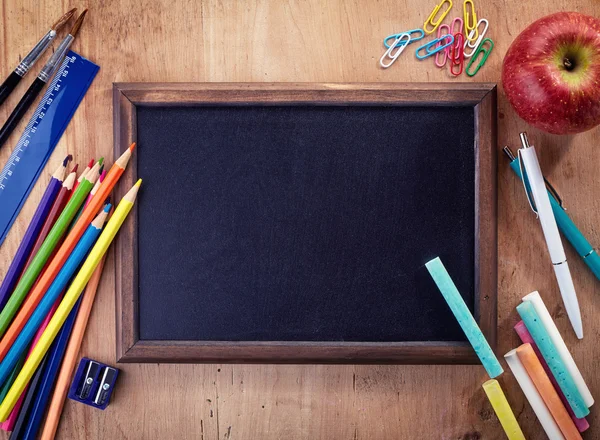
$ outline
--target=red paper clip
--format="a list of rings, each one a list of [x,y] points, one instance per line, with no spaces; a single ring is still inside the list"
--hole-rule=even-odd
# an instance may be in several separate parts
[[[450,49],[450,73],[455,76],[458,76],[462,74],[464,67],[464,34],[460,33],[454,34],[454,40],[455,40]],[[455,66],[458,66],[458,72],[455,71]]]

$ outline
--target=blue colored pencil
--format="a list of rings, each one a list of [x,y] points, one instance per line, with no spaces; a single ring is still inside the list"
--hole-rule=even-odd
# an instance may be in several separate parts
[[[93,220],[86,230],[42,299],[18,336],[3,360],[0,364],[0,385],[5,383],[11,371],[27,349],[37,331],[58,297],[74,274],[84,259],[99,235],[107,217],[111,205],[106,205],[105,209]]]
[[[36,240],[52,206],[61,188],[64,177],[67,164],[72,156],[67,156],[52,176],[50,181],[35,212],[9,268],[0,286],[0,310],[5,306],[22,272]]]
[[[22,436],[21,435],[25,428],[29,419],[29,408],[31,408],[41,377],[41,370],[43,370],[49,357],[46,354],[40,364],[31,382],[19,414],[15,423],[13,430],[8,440],[21,440]]]
[[[35,394],[34,400],[27,418],[24,430],[19,438],[22,440],[30,439],[35,440],[45,413],[48,402],[59,370],[77,314],[81,300],[80,298],[66,320],[51,348],[48,354],[48,360],[43,369],[35,373],[41,374],[41,378]]]

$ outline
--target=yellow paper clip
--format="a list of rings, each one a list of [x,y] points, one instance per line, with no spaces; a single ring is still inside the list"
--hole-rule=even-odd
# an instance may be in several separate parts
[[[434,32],[442,22],[449,12],[453,5],[452,0],[442,0],[433,10],[429,17],[427,19],[424,24],[423,29],[425,33],[430,34]],[[445,3],[449,3],[447,9],[441,13],[440,17],[435,21],[433,20],[437,18],[438,13]],[[428,29],[428,25],[430,25],[432,29]]]
[[[477,17],[474,4],[472,0],[464,0],[463,9],[464,17],[465,35],[469,41],[474,41],[478,39],[479,33],[477,25],[478,23]],[[466,6],[470,4],[470,11],[469,13],[468,6]]]

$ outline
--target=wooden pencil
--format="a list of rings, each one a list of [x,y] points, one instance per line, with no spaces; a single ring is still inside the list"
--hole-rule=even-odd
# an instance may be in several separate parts
[[[103,225],[108,213],[109,205],[90,224],[76,245],[49,288],[20,332],[12,345],[0,363],[0,384],[3,384],[12,369],[22,355],[26,353],[27,348],[30,344],[39,328],[51,309],[53,305],[64,290],[100,234]]]
[[[6,419],[44,357],[66,319],[75,305],[88,282],[127,216],[133,207],[141,183],[139,179],[128,193],[123,197],[91,251],[71,284],[53,317],[7,394],[4,400],[0,405],[0,422]]]
[[[26,389],[17,402],[8,418],[5,422],[0,423],[0,429],[7,431],[13,431],[19,414],[24,402],[28,389]],[[60,302],[62,297],[59,297],[55,302],[52,308],[41,325],[36,334],[27,355],[22,357],[22,362],[24,362],[39,339],[49,322]],[[29,407],[25,406],[23,411],[28,411]],[[41,372],[41,365],[36,373]],[[37,382],[36,380],[32,380],[32,383]]]
[[[574,423],[559,398],[543,368],[530,344],[522,344],[516,351],[518,358],[522,363],[535,386],[566,440],[574,439],[581,440],[581,436]]]
[[[75,181],[76,171],[71,171],[71,172],[64,181],[61,189],[51,209],[36,241],[32,252],[28,259],[25,267],[28,267],[34,257],[45,240],[48,234],[63,211],[72,194],[72,189]]]
[[[106,258],[105,254],[100,263],[94,272],[85,289],[77,315],[58,375],[52,396],[49,404],[45,421],[40,439],[54,439],[64,404],[69,388],[85,332],[101,277]]]
[[[85,176],[90,170],[93,166],[96,160],[92,159],[90,161],[79,177],[76,181],[74,185],[73,191],[75,191],[82,180]]]
[[[44,242],[19,281],[14,291],[0,315],[0,335],[4,335],[10,325],[28,293],[31,298],[35,292],[37,300],[47,289],[58,272],[58,270],[74,246],[73,230],[67,237],[68,241],[63,242],[52,262],[57,261],[46,269],[39,280],[37,278],[62,238],[73,218],[97,180],[97,170],[96,165],[89,172],[91,181],[85,177],[59,217]],[[4,346],[9,346],[13,343],[7,340]],[[18,328],[18,332],[24,323],[23,321]],[[38,281],[33,289],[33,283]],[[77,234],[77,238],[83,234]],[[9,339],[14,338],[13,334]]]
[[[52,207],[54,202],[60,191],[62,186],[67,164],[72,156],[67,156],[53,174],[47,187],[27,229],[12,261],[0,286],[0,310],[4,307],[21,274],[26,267],[26,263],[31,253],[37,238]]]
[[[134,142],[120,157],[111,168],[95,196],[91,200],[80,217],[72,228],[38,281],[29,293],[27,299],[23,303],[24,297],[19,297],[21,307],[11,324],[10,320],[17,312],[18,307],[13,307],[3,317],[6,307],[0,315],[0,333],[5,333],[0,343],[0,359],[5,356],[8,350],[52,283],[79,240],[102,206],[123,173],[132,154],[135,144]],[[79,186],[78,191],[83,187],[85,182],[89,182],[91,186],[85,185],[86,197],[99,177],[98,171],[100,166],[98,161]]]

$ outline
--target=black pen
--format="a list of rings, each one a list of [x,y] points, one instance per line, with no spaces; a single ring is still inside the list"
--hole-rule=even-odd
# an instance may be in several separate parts
[[[69,34],[65,37],[25,94],[17,105],[0,131],[0,148],[3,145],[41,91],[50,80],[60,65],[80,28],[87,11],[86,8],[78,18],[75,23]]]
[[[0,86],[0,106],[4,102],[21,80],[50,45],[56,36],[59,29],[68,22],[75,12],[76,8],[69,11],[57,20],[50,29],[38,42],[33,48],[23,59],[16,68]]]

